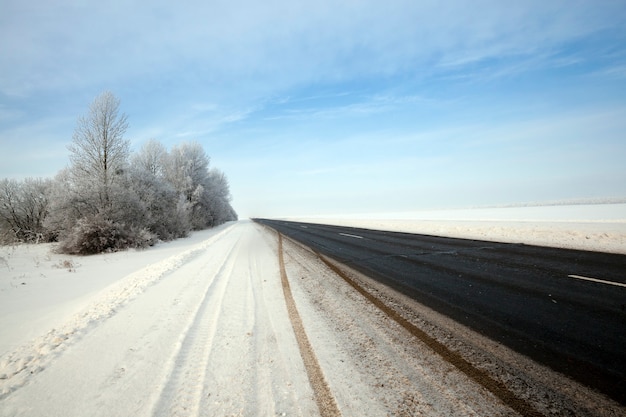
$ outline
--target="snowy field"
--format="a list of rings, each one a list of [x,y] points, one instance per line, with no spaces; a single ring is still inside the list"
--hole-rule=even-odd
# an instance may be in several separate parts
[[[0,416],[57,416],[284,415],[319,416],[319,410],[291,324],[282,287],[276,234],[249,221],[238,221],[148,249],[85,257],[54,254],[50,244],[0,247]],[[415,343],[305,250],[287,241],[285,248],[285,268],[302,322],[341,415],[513,415],[511,410],[425,347]],[[369,218],[335,219],[331,222],[367,227],[464,237],[531,242],[624,253],[626,205],[571,208],[570,217],[551,218],[548,213],[565,207],[507,211],[506,219],[500,210],[398,215],[392,220]],[[415,323],[422,323],[443,339],[464,346],[480,364],[490,363],[503,381],[523,381],[513,385],[540,410],[570,410],[573,414],[612,415],[625,411],[620,406],[534,364],[424,308],[414,305],[411,311],[421,311]]]
[[[302,217],[289,219],[294,220],[365,228],[492,241],[516,243],[615,253],[626,254],[626,204],[564,205],[499,208],[486,208],[405,212],[386,214],[363,214],[347,216]]]

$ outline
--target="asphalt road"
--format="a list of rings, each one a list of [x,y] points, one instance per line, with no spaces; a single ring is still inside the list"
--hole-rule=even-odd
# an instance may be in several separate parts
[[[260,222],[397,290],[502,344],[608,395],[622,404],[626,404],[626,256],[524,245],[449,238],[274,220],[255,219]]]

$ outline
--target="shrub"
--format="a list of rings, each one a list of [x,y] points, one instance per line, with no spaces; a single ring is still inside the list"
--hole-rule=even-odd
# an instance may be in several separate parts
[[[61,269],[66,269],[70,272],[76,272],[76,266],[73,261],[69,259],[64,259],[66,260],[60,260],[52,267],[56,268]]]
[[[130,248],[144,248],[156,244],[156,235],[143,228],[132,227],[127,227],[123,224],[112,221],[101,216],[93,216],[86,218],[81,218],[70,232],[60,243],[58,251],[62,253],[86,255],[107,252],[112,252]]]

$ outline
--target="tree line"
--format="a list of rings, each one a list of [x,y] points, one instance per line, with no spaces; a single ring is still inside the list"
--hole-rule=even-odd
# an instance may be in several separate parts
[[[123,136],[128,128],[127,116],[119,111],[120,100],[109,92],[104,92],[92,102],[87,113],[79,118],[69,147],[70,164],[51,179],[0,180],[0,243],[21,242],[59,242],[58,251],[71,254],[91,254],[134,247],[148,247],[160,240],[169,240],[187,236],[190,230],[206,229],[238,218],[230,203],[231,197],[228,181],[224,173],[209,166],[209,158],[198,142],[185,142],[174,146],[169,150],[157,140],[149,140],[138,152],[130,153],[130,141]]]

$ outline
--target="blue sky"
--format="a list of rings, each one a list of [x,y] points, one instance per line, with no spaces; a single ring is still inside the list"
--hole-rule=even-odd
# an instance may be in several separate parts
[[[118,96],[131,125],[127,135],[135,149],[152,137],[170,146],[186,139],[203,143],[213,166],[225,171],[230,181],[234,206],[242,217],[387,212],[581,198],[626,197],[626,3],[622,1],[400,1],[246,1],[107,1],[0,1],[0,177],[52,176],[68,163],[68,148],[78,115],[84,114],[93,98],[106,89]]]

